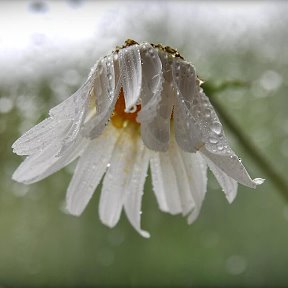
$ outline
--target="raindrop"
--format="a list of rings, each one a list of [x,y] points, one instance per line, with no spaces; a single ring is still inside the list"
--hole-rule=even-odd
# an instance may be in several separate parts
[[[108,163],[107,166],[108,169],[111,165],[111,163]]]
[[[193,99],[192,104],[194,106],[198,105],[198,100],[197,99]]]
[[[222,143],[218,143],[217,145],[217,149],[220,151],[221,151],[225,148],[224,147]]]
[[[253,180],[256,185],[260,185],[264,183],[265,179],[260,178],[256,178]]]
[[[108,73],[107,76],[110,81],[111,81],[113,77],[111,73]]]
[[[220,122],[216,121],[214,121],[211,126],[211,129],[215,134],[220,135],[222,132],[222,126]]]
[[[206,107],[204,115],[206,119],[207,118],[210,118],[211,116],[211,111],[208,107],[207,109]]]
[[[137,107],[138,106],[134,105],[133,106],[129,108],[129,113],[135,113],[137,111]]]
[[[212,144],[217,144],[218,143],[218,139],[214,137],[209,137],[209,142]]]

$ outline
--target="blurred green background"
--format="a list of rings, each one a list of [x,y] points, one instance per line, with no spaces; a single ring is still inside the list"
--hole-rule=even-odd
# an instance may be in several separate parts
[[[101,224],[98,215],[99,187],[82,216],[78,218],[65,214],[63,207],[66,189],[73,173],[74,163],[39,183],[27,186],[13,182],[10,177],[22,159],[11,151],[11,144],[25,131],[46,117],[49,109],[73,93],[85,79],[96,60],[124,42],[126,38],[164,44],[177,48],[184,57],[195,65],[200,78],[207,82],[211,99],[229,115],[229,121],[238,124],[240,132],[246,135],[257,153],[268,162],[271,169],[286,182],[288,165],[288,117],[287,113],[288,53],[288,7],[286,2],[227,2],[205,2],[171,1],[167,2],[75,1],[1,1],[0,6],[0,147],[1,168],[0,173],[0,285],[4,287],[35,287],[136,286],[253,287],[288,286],[287,266],[288,262],[288,218],[287,191],[277,189],[277,179],[268,176],[265,167],[259,164],[239,140],[236,133],[226,128],[226,133],[233,148],[241,158],[253,178],[262,177],[268,180],[254,191],[240,185],[236,200],[229,206],[214,177],[209,177],[208,192],[199,217],[193,225],[188,226],[185,219],[180,216],[171,216],[159,211],[151,186],[150,175],[146,181],[143,206],[142,227],[152,234],[149,240],[140,237],[129,224],[124,214],[116,228],[110,229]],[[217,90],[221,85],[227,88]],[[235,81],[243,84],[235,86]]]

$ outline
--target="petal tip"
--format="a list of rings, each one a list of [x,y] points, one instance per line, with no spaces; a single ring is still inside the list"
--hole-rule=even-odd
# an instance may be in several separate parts
[[[260,185],[264,183],[265,181],[265,179],[261,178],[257,178],[253,179],[253,181],[254,182],[256,186],[255,187],[258,185]]]
[[[140,234],[141,236],[147,239],[151,237],[149,236],[151,236],[149,232],[142,230],[141,229]]]
[[[64,206],[64,209],[63,209],[65,213],[75,216],[79,216],[78,217],[82,214],[82,211],[76,208],[71,207],[70,203],[69,205],[68,203],[65,208]]]
[[[233,204],[231,203],[235,200],[236,196],[236,193],[234,196],[233,193],[228,193],[226,194],[225,195],[227,200],[229,204]]]

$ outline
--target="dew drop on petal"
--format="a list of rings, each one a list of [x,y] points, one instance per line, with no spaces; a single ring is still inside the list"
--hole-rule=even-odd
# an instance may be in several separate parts
[[[111,73],[108,73],[107,76],[109,80],[112,80],[113,77]]]
[[[211,129],[215,134],[220,135],[222,132],[222,126],[220,122],[216,121],[214,121],[211,126]]]
[[[129,113],[135,113],[137,111],[137,107],[138,106],[134,105],[133,106],[129,108]]]
[[[218,143],[218,139],[214,137],[209,137],[209,142],[212,144],[217,144]]]
[[[224,147],[222,143],[218,143],[217,145],[217,149],[220,151],[221,151],[225,148]]]
[[[253,180],[256,185],[260,185],[264,183],[265,179],[261,178],[257,178],[253,179]]]
[[[211,116],[211,111],[208,107],[206,110],[205,108],[205,115],[204,113],[205,118],[210,118]]]

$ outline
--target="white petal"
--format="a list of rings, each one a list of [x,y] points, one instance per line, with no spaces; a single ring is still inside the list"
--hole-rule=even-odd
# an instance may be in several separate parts
[[[194,222],[198,216],[200,212],[201,208],[207,189],[207,166],[201,155],[197,152],[198,153],[189,153],[182,151],[181,152],[182,159],[185,166],[192,195],[195,203],[195,207],[192,211],[188,217],[188,223],[190,224]]]
[[[161,100],[161,95],[162,87],[164,80],[162,73],[162,64],[157,52],[150,44],[144,42],[140,47],[142,66],[142,76],[141,99],[141,111],[137,114],[137,119],[140,123],[147,122],[151,122],[153,118],[157,116],[158,106]]]
[[[156,151],[161,151],[163,152],[168,150],[170,134],[170,121],[173,105],[174,97],[173,92],[170,85],[166,81],[163,85],[163,88],[161,96],[161,100],[158,106],[157,116],[156,116],[148,121],[141,123],[141,136],[146,146],[150,149]]]
[[[205,146],[200,149],[200,152],[213,162],[216,166],[229,176],[241,184],[242,184],[249,187],[254,188],[258,185],[258,181],[256,179],[255,181],[251,179],[248,173],[243,165],[233,151],[231,151],[231,153],[227,155],[223,155],[215,154],[207,150]]]
[[[30,155],[38,152],[42,150],[49,145],[58,138],[64,138],[66,132],[71,123],[71,120],[56,120],[50,117],[49,117],[38,124],[32,128],[24,134],[17,140],[15,142],[12,146],[13,152],[19,155]]]
[[[187,171],[180,153],[181,153],[175,141],[175,139],[172,139],[169,149],[169,154],[171,162],[175,175],[178,189],[174,192],[179,194],[180,199],[182,208],[182,213],[184,216],[191,212],[193,208],[195,208],[196,204],[192,196],[192,192],[190,189],[190,185],[188,180],[190,175],[188,175],[189,171]]]
[[[173,76],[177,91],[175,110],[175,126],[176,140],[182,149],[188,152],[195,152],[205,145],[208,151],[222,155],[230,153],[230,148],[225,137],[222,126],[216,113],[208,98],[205,94],[200,86],[200,82],[197,78],[194,68],[190,63],[178,59],[174,61],[173,70]]]
[[[219,184],[223,190],[227,199],[229,203],[232,203],[235,198],[237,194],[238,183],[234,179],[230,177],[215,165],[214,163],[204,156],[209,167],[212,172],[217,180]]]
[[[49,115],[54,118],[59,119],[68,119],[72,120],[76,117],[74,116],[77,115],[83,111],[83,106],[85,106],[86,105],[90,95],[89,94],[92,88],[93,81],[90,78],[88,82],[88,80],[71,96],[61,103],[54,107],[49,111]]]
[[[149,157],[149,152],[142,142],[141,138],[138,138],[136,151],[136,155],[134,161],[133,169],[128,182],[125,188],[127,192],[125,197],[124,208],[128,219],[133,226],[143,237],[147,238],[151,237],[149,233],[141,229],[141,205],[143,193],[144,186],[148,168],[150,156]]]
[[[97,67],[94,78],[94,85],[93,92],[96,103],[96,115],[88,120],[84,127],[84,135],[92,139],[96,138],[100,135],[107,124],[119,95],[121,86],[119,71],[119,65],[118,60],[115,59],[114,54],[109,55],[109,56],[102,58]]]
[[[131,131],[132,127],[128,126],[123,131],[117,142],[113,151],[111,159],[110,166],[107,171],[103,182],[103,187],[101,193],[99,207],[99,213],[101,221],[107,226],[112,227],[116,225],[120,217],[121,212],[125,197],[125,187],[128,179],[133,170],[133,160],[135,156],[136,150],[135,139],[133,133],[136,133],[136,131]]]
[[[139,120],[141,124],[141,134],[143,141],[148,148],[155,151],[167,151],[168,149],[170,134],[170,127],[171,115],[174,103],[175,93],[171,82],[172,80],[171,65],[162,53],[159,54],[162,64],[162,74],[157,73],[157,69],[159,68],[159,64],[153,66],[157,67],[152,75],[154,79],[152,83],[157,83],[153,91],[157,91],[154,95],[147,91],[146,95],[150,95],[156,100],[151,99],[147,104],[147,108],[142,114],[142,108],[138,115],[137,120]],[[144,76],[149,79],[150,83],[152,81],[151,76],[147,75],[149,70],[143,70],[143,82],[144,80]],[[155,101],[153,109],[149,107]],[[158,59],[158,56],[152,55],[156,57],[150,59]],[[163,76],[165,80],[163,83]],[[159,94],[160,90],[162,94]]]
[[[20,165],[16,170],[12,176],[15,181],[20,182],[27,184],[30,184],[41,180],[61,169],[77,158],[82,152],[85,148],[88,142],[87,140],[79,136],[75,141],[73,145],[68,149],[59,157],[59,152],[62,146],[61,142],[54,140],[56,142],[50,145],[42,151],[27,157]]]
[[[173,62],[172,72],[173,74],[173,79],[177,90],[177,94],[175,103],[174,112],[175,138],[177,142],[182,149],[188,152],[196,152],[198,147],[201,147],[203,145],[201,131],[199,130],[199,126],[197,126],[197,119],[195,113],[196,111],[191,110],[192,104],[193,99],[196,99],[197,94],[196,83],[196,74],[193,66],[189,63],[183,61],[178,59]]]
[[[178,191],[177,180],[170,159],[168,152],[151,152],[150,166],[151,170],[153,189],[154,190],[159,207],[162,211],[171,213],[172,214],[177,214],[182,212],[182,209],[179,192]]]
[[[183,102],[184,100],[177,97],[176,102],[174,108],[174,119],[175,137],[178,144],[183,150],[191,153],[195,153],[203,144],[202,137],[198,127],[197,127],[196,123],[193,118],[188,116],[191,114],[187,108],[185,103]]]
[[[80,215],[83,211],[88,203],[107,168],[107,165],[110,161],[113,149],[119,134],[119,132],[113,126],[109,126],[101,136],[91,141],[79,160],[72,179],[69,185],[66,197],[66,205],[67,209],[71,214]]]
[[[128,112],[135,106],[140,96],[141,88],[142,76],[142,72],[140,52],[139,45],[134,45],[120,50],[119,53],[120,68],[121,80],[124,92],[125,103],[126,107],[125,111]]]

